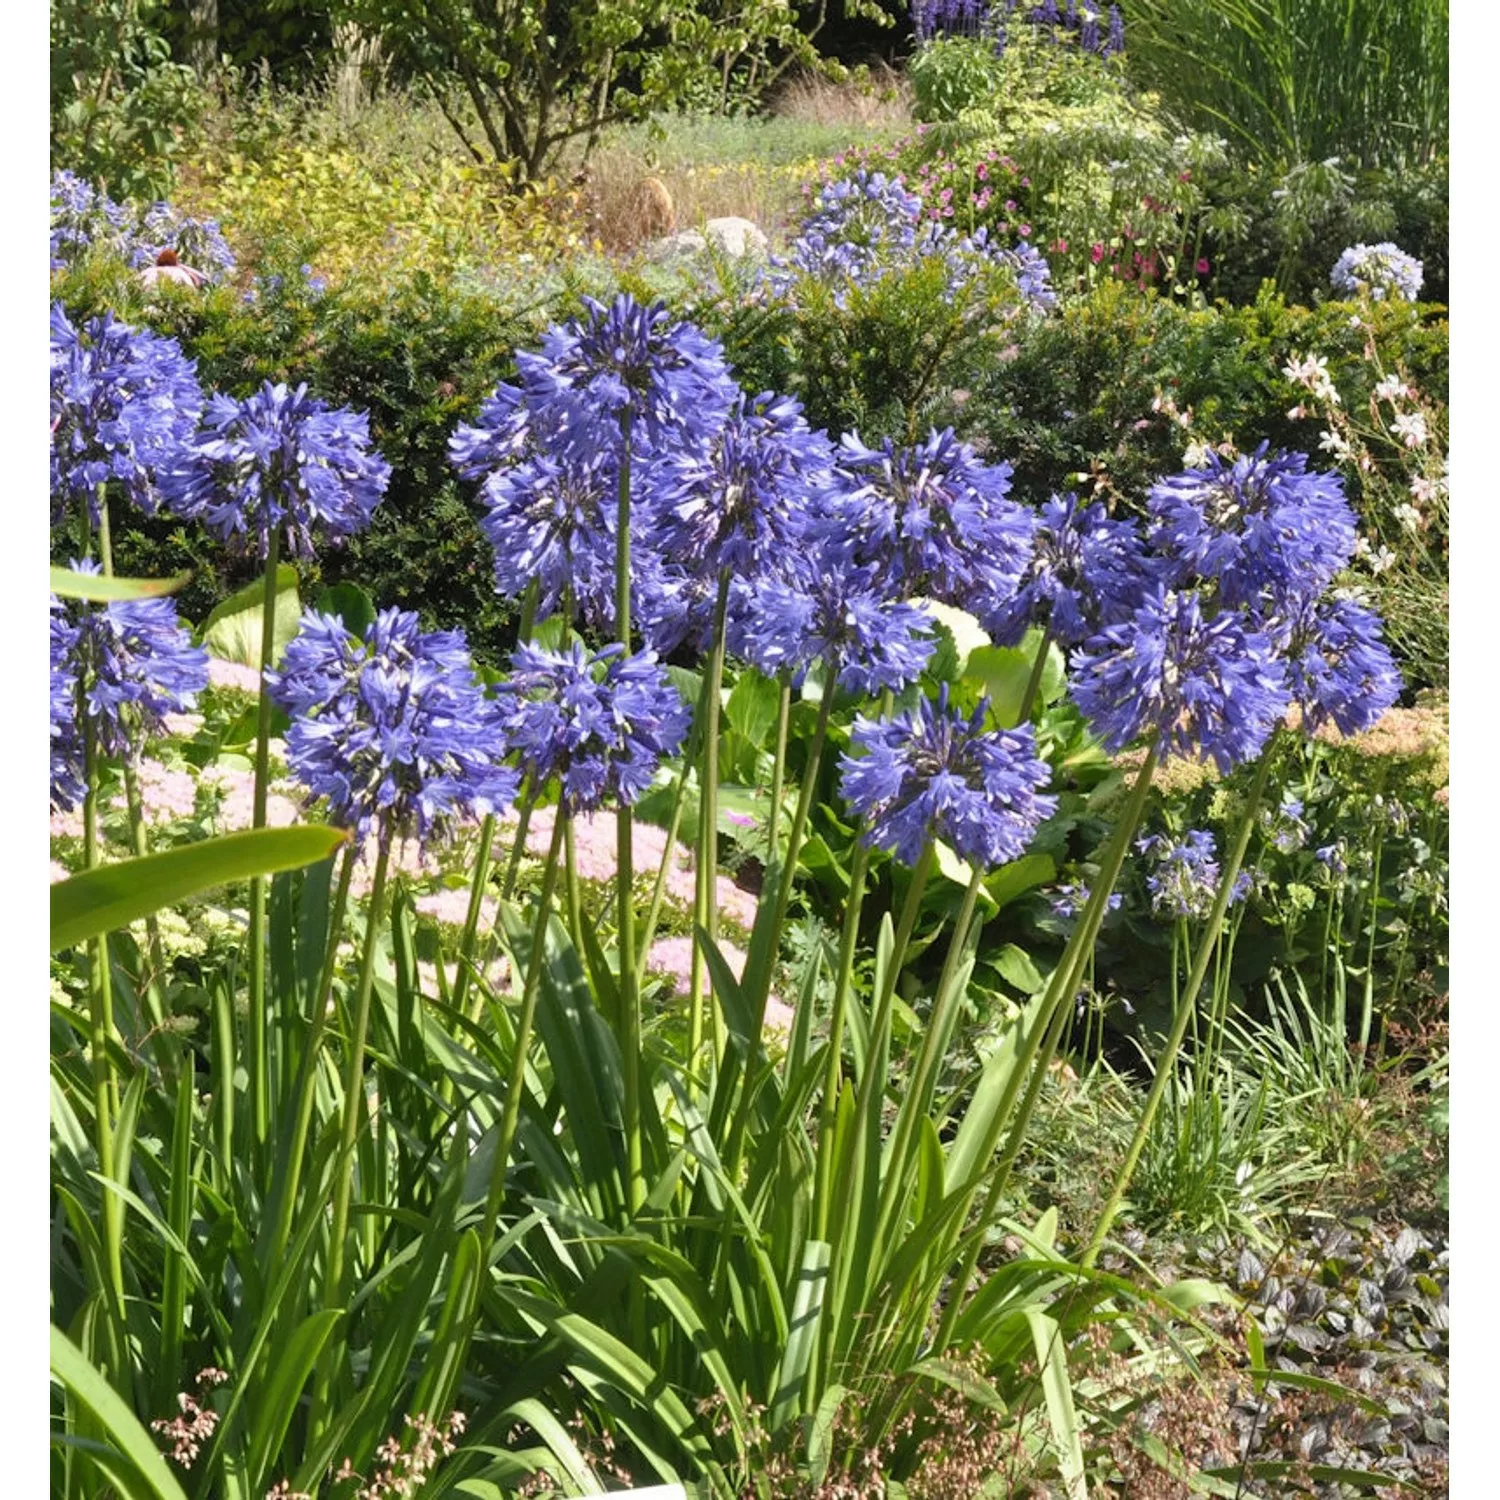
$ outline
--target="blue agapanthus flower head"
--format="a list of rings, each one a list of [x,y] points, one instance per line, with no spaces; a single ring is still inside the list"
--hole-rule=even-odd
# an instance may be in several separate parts
[[[890,851],[901,863],[914,867],[929,840],[944,840],[964,859],[981,866],[998,866],[1023,855],[1041,822],[1056,810],[1056,798],[1042,792],[1052,773],[1038,757],[1030,725],[1002,731],[985,730],[990,704],[983,700],[971,717],[948,708],[946,684],[936,702],[925,697],[915,709],[885,721],[856,718],[850,741],[865,754],[841,756],[843,797],[865,824],[863,837],[869,846]]]
[[[942,255],[948,264],[950,297],[985,269],[1002,267],[1009,271],[1021,296],[1036,310],[1049,311],[1057,307],[1058,299],[1051,281],[1050,265],[1043,254],[1024,240],[1013,246],[990,240],[989,228],[982,226],[969,235],[959,236],[953,229],[933,223],[924,233],[920,247],[924,253]]]
[[[271,697],[292,719],[286,738],[288,766],[314,797],[326,799],[334,822],[363,836],[375,828],[383,840],[413,831],[424,844],[456,815],[498,813],[510,804],[517,790],[518,775],[503,763],[506,747],[498,728],[496,710],[475,679],[462,632],[422,632],[417,614],[393,609],[382,611],[359,639],[336,617],[309,611],[285,652],[280,670],[267,674]]]
[[[850,564],[825,543],[806,554],[807,567],[794,573],[737,581],[732,592],[728,628],[729,648],[770,677],[787,673],[798,684],[813,664],[824,663],[840,690],[863,695],[900,690],[920,677],[936,646],[934,623],[927,611],[891,597],[871,567]]]
[[[770,273],[771,286],[783,292],[799,272],[832,285],[847,281],[868,286],[893,266],[911,259],[921,220],[921,199],[905,187],[900,179],[862,169],[851,176],[823,185],[790,248],[789,258]]]
[[[1135,523],[1108,519],[1103,502],[1083,506],[1075,494],[1050,498],[1042,508],[1033,536],[1030,558],[1015,590],[980,620],[999,645],[1016,645],[1032,623],[1050,627],[1052,638],[1064,649],[1078,644],[1102,628],[1127,618],[1157,578],[1158,566],[1147,554]]]
[[[291,554],[310,559],[315,529],[334,543],[365,528],[387,487],[391,467],[371,446],[368,415],[345,408],[332,408],[309,395],[305,384],[294,387],[269,382],[241,401],[217,393],[210,398],[202,430],[161,482],[168,506],[176,513],[202,522],[221,540],[243,542],[267,557],[272,530],[282,529]]]
[[[679,750],[692,716],[652,651],[626,656],[618,645],[592,655],[577,641],[564,653],[522,644],[512,656],[513,671],[498,697],[500,723],[535,791],[557,778],[564,811],[570,816],[598,809],[611,796],[624,805],[633,804],[650,786],[660,762]]]
[[[899,447],[887,438],[878,449],[868,448],[851,433],[840,442],[839,463],[846,478],[844,493],[831,503],[825,533],[840,538],[853,564],[874,566],[890,587],[911,594],[924,593],[955,606],[991,609],[1013,593],[1027,564],[1035,519],[1031,512],[1008,498],[1012,469],[1008,463],[985,464],[948,428],[911,447]]]
[[[1347,736],[1370,729],[1397,700],[1403,684],[1393,658],[1381,638],[1380,616],[1353,599],[1335,596],[1303,605],[1286,623],[1288,676],[1292,699],[1301,712],[1303,729],[1310,734],[1329,724]]]
[[[85,502],[94,525],[99,523],[99,484],[117,483],[131,502],[150,515],[158,506],[160,477],[192,437],[203,404],[193,362],[185,358],[177,342],[116,321],[110,312],[75,328],[60,303],[51,308],[50,402],[52,520],[58,524],[70,503]]]
[[[585,298],[585,318],[548,329],[539,353],[521,352],[515,357],[530,410],[552,409],[558,441],[574,456],[585,457],[601,445],[618,445],[620,421],[627,417],[653,444],[669,434],[703,437],[714,431],[738,392],[719,345],[689,323],[674,320],[665,303],[642,304],[622,293],[608,306]]]
[[[759,575],[799,542],[808,512],[830,485],[834,451],[825,434],[810,430],[798,401],[768,393],[739,397],[719,428],[706,442],[670,445],[651,457],[643,471],[641,488],[650,514],[654,551],[683,567],[715,576],[727,567],[743,578]]]
[[[1202,920],[1210,914],[1220,883],[1220,868],[1214,835],[1208,830],[1189,830],[1180,841],[1165,834],[1144,837],[1137,841],[1137,849],[1153,861],[1153,871],[1145,881],[1157,914]],[[1229,897],[1230,904],[1244,900],[1251,888],[1250,874],[1243,870],[1237,875]]]
[[[1423,281],[1423,264],[1388,241],[1373,246],[1360,244],[1344,249],[1330,273],[1330,280],[1335,290],[1347,297],[1367,295],[1374,301],[1400,298],[1413,302],[1417,300]]]
[[[51,184],[50,261],[53,272],[71,266],[89,249],[96,246],[116,251],[123,249],[126,240],[129,210],[72,172],[64,169],[54,172]]]
[[[155,265],[164,251],[173,251],[179,262],[200,271],[211,283],[220,282],[235,271],[237,262],[217,220],[196,218],[181,213],[166,202],[156,202],[145,212],[134,232],[135,242],[130,251],[130,264],[137,268]]]
[[[100,750],[110,756],[136,756],[148,738],[164,732],[166,715],[189,711],[208,680],[207,652],[194,645],[187,630],[179,622],[175,605],[169,597],[112,602],[104,606],[82,605],[72,619],[70,636],[54,625],[53,654],[66,650],[64,674],[83,684],[83,703]],[[98,574],[98,563],[74,561],[73,571]],[[54,662],[54,690],[59,665]]]
[[[1127,621],[1105,628],[1073,656],[1070,692],[1108,748],[1118,751],[1139,738],[1154,742],[1161,753],[1214,762],[1224,774],[1258,752],[1290,704],[1285,666],[1272,639],[1243,611],[1224,609],[1211,615],[1198,592],[1166,590],[1157,585]]]
[[[1253,453],[1228,461],[1210,451],[1206,466],[1160,480],[1150,491],[1151,541],[1162,553],[1178,561],[1181,581],[1197,575],[1217,580],[1220,597],[1228,605],[1284,603],[1317,597],[1353,556],[1357,522],[1338,475],[1307,470],[1308,455],[1294,452],[1268,453],[1264,443]]]
[[[50,600],[50,805],[54,811],[67,811],[80,804],[86,795],[83,744],[79,728],[77,626],[72,622],[62,601],[53,595]]]

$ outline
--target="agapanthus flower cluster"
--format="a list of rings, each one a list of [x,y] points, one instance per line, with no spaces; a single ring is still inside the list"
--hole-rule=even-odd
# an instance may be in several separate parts
[[[1277,808],[1267,810],[1262,819],[1266,826],[1272,843],[1279,852],[1290,853],[1303,847],[1306,843],[1310,830],[1303,817],[1304,803],[1292,793],[1288,792],[1283,795]]]
[[[1052,639],[1065,648],[1082,643],[1089,635],[1128,616],[1157,564],[1146,555],[1139,532],[1133,522],[1109,520],[1103,504],[1081,505],[1075,493],[1061,498],[1053,496],[1043,506],[1033,535],[1031,553],[1016,590],[1005,596],[981,621],[999,645],[1016,645],[1032,623],[1050,627]]]
[[[840,690],[862,694],[901,690],[919,677],[936,647],[933,619],[921,608],[895,599],[878,582],[875,568],[853,564],[826,543],[812,548],[807,569],[783,577],[766,576],[752,583],[738,582],[729,624],[729,644],[735,652],[770,677],[787,673],[798,685],[814,663],[825,663]]]
[[[130,251],[129,260],[132,267],[143,268],[157,264],[165,251],[171,251],[178,262],[193,268],[215,284],[235,271],[237,262],[217,220],[197,218],[182,214],[168,203],[159,200],[145,212],[134,232],[135,242]]]
[[[1264,443],[1254,453],[1227,460],[1210,450],[1203,466],[1161,480],[1151,488],[1148,504],[1152,520],[1150,539],[1161,552],[1179,562],[1179,582],[1196,576],[1217,581],[1220,596],[1227,605],[1267,604],[1275,608],[1322,593],[1353,556],[1357,523],[1338,474],[1308,471],[1306,454],[1270,452]]]
[[[1423,264],[1388,241],[1372,246],[1361,243],[1343,250],[1330,274],[1330,281],[1336,291],[1350,298],[1367,295],[1375,302],[1400,297],[1413,303],[1417,300],[1423,281]]]
[[[1137,841],[1136,850],[1152,859],[1154,867],[1146,882],[1154,910],[1159,914],[1201,920],[1210,914],[1220,883],[1220,869],[1214,835],[1206,830],[1189,830],[1179,842],[1165,834],[1148,836]],[[1244,900],[1252,887],[1249,872],[1240,871],[1228,896],[1230,904]]]
[[[608,306],[587,298],[585,318],[547,330],[538,353],[518,352],[517,361],[528,414],[546,413],[553,430],[550,437],[570,457],[585,458],[601,444],[617,444],[620,421],[626,418],[641,427],[646,440],[655,444],[668,435],[707,436],[739,393],[723,359],[722,347],[691,324],[674,320],[664,303],[642,304],[622,293]]]
[[[1124,51],[1124,21],[1117,4],[1108,6],[1109,25],[1101,35],[1102,12],[1076,0],[1067,0],[1061,7],[1053,0],[1028,5],[1024,0],[999,0],[994,6],[983,0],[913,0],[910,13],[918,45],[943,37],[967,37],[992,41],[996,54],[1003,53],[1008,41],[1008,26],[1018,23],[1034,27],[1055,42],[1070,36],[1082,50],[1107,58]]]
[[[1058,887],[1050,903],[1053,916],[1063,922],[1074,922],[1082,913],[1091,897],[1091,887],[1066,884]],[[1106,901],[1106,912],[1118,911],[1123,903],[1123,894],[1118,891],[1112,891]]]
[[[626,656],[618,645],[592,655],[577,641],[564,653],[522,644],[512,656],[513,670],[497,701],[499,724],[535,792],[556,778],[563,807],[569,816],[596,810],[610,797],[628,807],[649,788],[660,762],[678,751],[690,722],[691,713],[651,651]]]
[[[506,747],[494,706],[476,681],[461,632],[422,632],[417,614],[393,609],[382,611],[359,639],[338,618],[308,611],[278,670],[267,675],[272,698],[293,720],[286,736],[288,766],[313,797],[326,799],[333,821],[364,836],[374,829],[385,839],[412,831],[424,844],[455,815],[499,813],[514,799],[519,777],[504,762]]]
[[[924,222],[923,200],[899,179],[861,168],[852,176],[823,184],[785,259],[773,257],[765,279],[776,296],[794,295],[800,277],[808,277],[832,286],[835,305],[845,306],[849,285],[869,288],[891,272],[909,269],[934,257],[945,261],[949,299],[984,270],[1002,266],[1011,272],[1023,297],[1042,310],[1056,304],[1046,260],[1028,245],[1009,248],[991,242],[985,229],[965,238],[943,224]]]
[[[714,576],[726,568],[740,575],[756,575],[780,560],[804,531],[806,514],[832,482],[833,449],[826,436],[809,428],[798,401],[768,392],[753,398],[740,396],[717,432],[701,444],[673,445],[654,455],[643,471],[641,489],[659,554],[686,569]]]
[[[948,707],[946,686],[937,701],[924,698],[915,710],[881,722],[858,717],[851,734],[852,744],[864,754],[841,756],[843,797],[865,824],[863,838],[872,847],[888,850],[902,863],[914,867],[929,840],[943,840],[963,858],[982,867],[1001,865],[1024,854],[1041,822],[1056,810],[1056,798],[1042,792],[1051,777],[1049,767],[1038,758],[1030,725],[999,731],[985,730],[990,704],[983,700],[970,717]]]
[[[1157,584],[1127,620],[1104,629],[1073,657],[1072,697],[1111,750],[1120,750],[1142,736],[1149,739],[1164,753],[1214,762],[1223,774],[1257,754],[1290,704],[1285,668],[1273,639],[1245,612],[1233,609],[1210,610],[1199,592],[1168,590]]]
[[[916,445],[901,447],[886,438],[878,449],[866,447],[855,434],[843,437],[838,459],[851,484],[830,506],[831,521],[852,563],[873,566],[886,587],[909,594],[928,593],[946,603],[979,609],[1013,592],[1028,561],[1035,522],[1033,514],[1008,498],[1012,469],[1007,463],[985,464],[949,428]]]
[[[919,45],[941,36],[962,36],[977,37],[984,34],[990,17],[990,8],[985,0],[912,0],[910,10],[914,33]]]
[[[161,476],[193,434],[203,403],[194,368],[175,341],[120,323],[108,312],[76,329],[59,303],[51,308],[50,391],[52,520],[60,523],[70,503],[85,502],[94,525],[99,523],[99,485],[119,483],[128,499],[149,515],[157,509]]]
[[[315,530],[334,543],[366,527],[388,484],[391,468],[371,446],[368,415],[345,408],[333,408],[308,394],[307,386],[264,383],[259,391],[240,401],[217,393],[210,398],[201,431],[161,480],[169,509],[202,522],[221,540],[242,542],[267,557],[272,530],[282,529],[291,554],[311,558]]]
[[[50,600],[50,687],[49,694],[50,726],[50,804],[53,811],[68,811],[80,804],[85,795],[83,744],[78,721],[76,627],[72,622],[62,601],[53,595]]]
[[[102,754],[135,758],[148,738],[166,732],[166,716],[188,712],[207,683],[207,652],[194,645],[170,598],[155,598],[80,606],[68,621],[59,623],[60,608],[54,603],[52,631],[54,720],[61,707],[59,688],[82,682],[84,708]],[[74,571],[98,574],[97,563],[73,562]],[[53,733],[71,747],[73,739]],[[54,799],[60,788],[54,772]],[[65,776],[61,790],[70,790]]]
[[[129,210],[72,172],[64,169],[54,172],[51,184],[50,267],[55,272],[75,263],[90,248],[99,245],[115,250],[121,250],[126,242]]]
[[[1373,612],[1353,599],[1336,596],[1304,602],[1286,621],[1286,652],[1291,699],[1300,710],[1305,730],[1310,734],[1329,724],[1347,736],[1370,729],[1398,699],[1402,683],[1393,658],[1380,636],[1380,620]]]

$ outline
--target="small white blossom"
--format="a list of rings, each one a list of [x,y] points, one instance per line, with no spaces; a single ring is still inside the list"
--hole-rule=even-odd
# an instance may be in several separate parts
[[[1320,437],[1319,446],[1321,450],[1332,453],[1340,458],[1346,459],[1350,457],[1351,451],[1348,441],[1340,434],[1331,430],[1325,430]]]
[[[1283,370],[1284,375],[1294,383],[1304,386],[1316,397],[1337,405],[1340,399],[1328,371],[1326,358],[1321,356],[1309,356],[1305,358],[1294,354]]]
[[[1428,430],[1422,413],[1405,413],[1395,417],[1392,424],[1392,430],[1410,450],[1422,446],[1428,439]]]
[[[1419,530],[1423,522],[1422,514],[1417,508],[1409,504],[1404,503],[1395,508],[1394,514],[1397,520],[1406,528],[1413,531]]]
[[[1430,504],[1447,492],[1446,480],[1434,480],[1418,475],[1410,482],[1410,492],[1417,504]]]
[[[1396,556],[1389,547],[1382,545],[1374,554],[1370,562],[1371,571],[1378,576],[1388,571],[1397,561]]]
[[[1208,444],[1200,440],[1193,440],[1184,451],[1183,464],[1184,469],[1196,469],[1205,467],[1208,463],[1212,449]]]
[[[1397,375],[1387,375],[1374,388],[1375,398],[1392,402],[1412,396],[1411,390]]]

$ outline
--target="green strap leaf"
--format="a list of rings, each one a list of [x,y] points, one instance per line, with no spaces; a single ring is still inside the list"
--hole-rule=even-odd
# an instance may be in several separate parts
[[[51,949],[53,953],[122,927],[195,894],[231,882],[312,864],[329,857],[347,837],[344,831],[329,827],[301,827],[251,830],[81,872],[51,886]]]
[[[188,1500],[150,1436],[127,1405],[77,1347],[60,1329],[51,1327],[50,1367],[53,1375],[71,1397],[95,1417],[130,1468],[128,1474],[122,1465],[108,1464],[111,1477],[121,1483],[129,1500]]]
[[[106,603],[164,596],[175,592],[185,586],[192,576],[191,571],[163,579],[130,578],[80,573],[54,566],[50,568],[50,592],[60,597]]]

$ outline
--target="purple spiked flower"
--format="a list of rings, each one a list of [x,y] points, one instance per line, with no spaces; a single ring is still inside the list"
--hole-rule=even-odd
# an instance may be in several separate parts
[[[1038,758],[1030,725],[1003,731],[984,730],[990,704],[983,700],[970,719],[948,708],[946,684],[937,702],[924,698],[915,710],[883,722],[857,718],[850,739],[866,754],[841,756],[844,798],[865,823],[864,840],[872,847],[886,849],[905,865],[915,866],[928,840],[943,839],[963,858],[977,865],[994,866],[1019,858],[1043,820],[1056,810],[1056,798],[1041,792],[1051,778],[1048,766]]]
[[[1147,877],[1147,887],[1152,896],[1153,909],[1160,914],[1201,920],[1209,915],[1220,883],[1220,869],[1214,835],[1207,830],[1189,830],[1181,842],[1175,842],[1166,834],[1146,837],[1137,841],[1136,849],[1154,859],[1154,873]],[[1249,872],[1240,871],[1230,892],[1230,904],[1244,900],[1252,886]]]
[[[874,568],[851,565],[826,544],[811,554],[806,572],[796,576],[766,576],[752,583],[737,579],[731,597],[728,637],[730,648],[770,677],[789,672],[797,683],[814,662],[825,662],[842,690],[862,694],[901,689],[918,678],[936,646],[932,617],[916,606],[895,601],[879,587]]]
[[[78,722],[77,679],[77,627],[69,620],[66,607],[55,595],[50,598],[50,803],[53,810],[67,811],[81,803],[86,795],[83,748]]]
[[[980,621],[1000,645],[1018,644],[1029,624],[1050,625],[1053,640],[1065,648],[1078,644],[1104,626],[1124,620],[1138,604],[1155,571],[1144,550],[1138,529],[1133,522],[1108,520],[1103,503],[1081,506],[1075,494],[1051,497],[1043,507],[1033,538],[1031,556],[1015,593],[1002,596],[999,605]]]
[[[116,321],[110,312],[75,329],[60,303],[51,308],[51,487],[54,525],[60,521],[70,501],[85,501],[93,524],[99,521],[98,485],[117,480],[130,500],[149,515],[158,507],[158,484],[163,468],[175,461],[183,444],[190,441],[203,404],[193,362],[185,358],[176,342]]]
[[[293,718],[286,738],[288,766],[314,797],[326,798],[334,821],[363,835],[377,825],[383,840],[413,827],[423,844],[458,813],[484,814],[501,811],[514,799],[518,775],[501,762],[506,748],[497,727],[495,709],[475,680],[462,632],[421,632],[416,613],[382,610],[360,641],[335,617],[309,611],[285,653],[281,670],[267,675],[272,699]]]
[[[825,435],[810,430],[798,401],[768,392],[753,398],[741,396],[718,431],[705,444],[673,445],[652,458],[642,475],[642,488],[653,516],[653,549],[686,569],[716,577],[725,567],[744,577],[759,575],[800,538],[808,510],[831,482],[832,448]]]
[[[1226,610],[1209,617],[1197,592],[1169,592],[1158,585],[1127,621],[1105,628],[1074,655],[1071,695],[1110,749],[1119,750],[1144,735],[1162,751],[1202,760],[1211,758],[1223,773],[1256,755],[1290,703],[1284,666],[1271,639],[1238,611]]]
[[[188,711],[208,682],[207,653],[193,644],[187,631],[180,625],[174,602],[166,597],[81,607],[71,625],[59,623],[60,604],[53,604],[54,716],[60,706],[57,695],[59,673],[73,684],[83,681],[85,711],[93,722],[96,742],[105,755],[137,756],[146,738],[164,731],[166,715]],[[97,563],[74,561],[73,571],[98,574]]]
[[[664,302],[644,306],[623,293],[609,306],[585,298],[586,318],[547,330],[540,353],[520,352],[516,361],[531,410],[554,409],[557,439],[571,457],[586,458],[600,445],[618,445],[618,420],[627,414],[653,444],[669,433],[705,437],[714,430],[738,392],[718,345],[690,323],[673,321]]]
[[[203,523],[221,540],[246,539],[266,558],[272,529],[283,528],[291,553],[311,558],[315,526],[336,542],[366,527],[388,484],[391,467],[370,446],[368,415],[343,408],[335,409],[308,395],[307,386],[264,383],[260,390],[240,402],[217,393],[210,398],[203,430],[161,482],[170,510]]]
[[[611,795],[628,807],[649,788],[661,760],[678,752],[692,714],[650,650],[626,657],[618,644],[592,656],[576,641],[568,652],[554,652],[523,644],[513,653],[513,674],[500,690],[498,722],[535,789],[558,777],[562,804],[569,816],[598,809]]]
[[[1311,733],[1329,723],[1348,736],[1370,728],[1397,701],[1402,683],[1392,655],[1381,640],[1381,621],[1375,613],[1349,598],[1336,597],[1303,606],[1291,619],[1287,649],[1291,694],[1302,713],[1304,731]]]
[[[1277,452],[1268,456],[1264,443],[1253,454],[1238,456],[1231,464],[1210,452],[1207,466],[1161,480],[1151,490],[1148,502],[1153,521],[1151,542],[1181,563],[1184,579],[1195,573],[1217,580],[1221,599],[1231,606],[1259,603],[1265,595],[1273,602],[1316,598],[1353,556],[1356,522],[1338,475],[1307,470],[1306,454]]]
[[[1035,517],[1023,507],[1007,499],[1012,469],[1007,463],[985,464],[949,428],[912,447],[899,448],[887,438],[878,450],[865,447],[855,435],[844,435],[839,462],[849,477],[848,491],[831,506],[832,521],[855,564],[874,564],[890,587],[909,593],[925,593],[958,607],[986,606],[1014,591],[1028,560]]]

